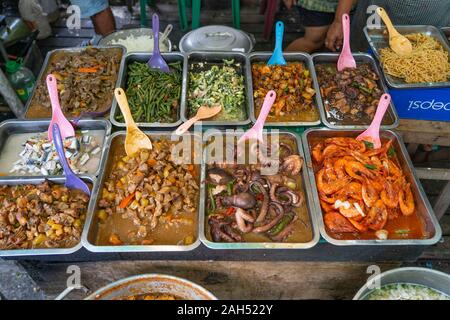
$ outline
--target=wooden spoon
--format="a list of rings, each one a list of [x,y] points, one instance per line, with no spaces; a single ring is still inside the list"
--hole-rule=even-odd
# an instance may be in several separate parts
[[[406,55],[412,52],[412,45],[410,41],[404,36],[399,33],[395,28],[386,12],[381,6],[376,9],[377,14],[381,17],[384,22],[385,23],[389,33],[389,44],[391,49],[396,53],[400,55]]]
[[[210,107],[206,106],[201,106],[198,110],[196,115],[181,125],[176,129],[175,134],[180,135],[181,135],[187,131],[194,123],[203,119],[211,118],[217,114],[221,111],[222,107],[221,105],[217,105],[217,106]]]
[[[130,111],[128,102],[124,90],[121,88],[116,88],[114,92],[117,102],[124,117],[127,129],[127,132],[125,142],[125,150],[127,155],[131,156],[135,154],[141,150],[139,149],[152,149],[152,145],[151,141],[148,136],[139,129],[134,121]]]

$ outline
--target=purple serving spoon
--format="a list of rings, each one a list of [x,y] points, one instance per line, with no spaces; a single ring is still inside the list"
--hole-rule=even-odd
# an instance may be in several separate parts
[[[78,189],[82,191],[90,197],[90,190],[88,186],[78,177],[75,174],[72,170],[65,156],[64,148],[60,130],[58,124],[54,123],[52,126],[52,131],[54,139],[53,141],[58,154],[59,160],[64,169],[64,173],[66,178],[65,182],[65,186],[71,189]]]
[[[57,79],[53,74],[49,74],[46,79],[46,82],[51,104],[52,110],[52,116],[51,121],[49,125],[48,132],[48,139],[52,142],[52,127],[54,123],[57,123],[60,127],[62,139],[64,139],[68,137],[75,136],[75,132],[73,127],[71,123],[67,119],[64,115],[61,109],[59,99],[57,87]]]
[[[152,24],[154,43],[153,49],[153,53],[150,59],[147,63],[149,67],[153,69],[157,69],[165,73],[169,73],[170,72],[170,68],[169,67],[161,55],[159,47],[159,18],[157,14],[155,13],[152,17]]]
[[[338,71],[342,71],[347,68],[352,69],[356,69],[356,63],[354,58],[351,52],[350,43],[350,19],[348,14],[343,14],[342,18],[343,38],[343,45],[342,50],[337,63],[337,67]]]

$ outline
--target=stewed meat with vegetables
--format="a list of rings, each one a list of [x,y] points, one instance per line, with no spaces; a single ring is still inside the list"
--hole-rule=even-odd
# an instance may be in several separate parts
[[[217,164],[209,166],[207,170],[206,180],[207,200],[206,204],[207,212],[207,223],[212,241],[217,242],[307,242],[311,240],[312,235],[310,222],[307,214],[300,174],[304,159],[294,152],[294,143],[288,139],[280,143],[279,150],[279,169],[277,174],[269,175],[263,175],[262,167],[271,165],[271,161],[265,156],[266,152],[257,151],[258,163],[249,165],[233,164]]]
[[[199,188],[197,180],[198,168],[190,164],[177,164],[172,160],[171,151],[175,143],[168,140],[164,139],[158,141],[153,141],[153,150],[142,150],[134,156],[117,156],[101,190],[101,197],[98,203],[99,235],[98,241],[100,245],[147,245],[154,244],[189,245],[195,241],[196,222]]]
[[[6,185],[0,186],[0,250],[43,248],[70,248],[79,243],[88,205],[89,197],[79,190],[69,189],[63,185],[46,182],[36,185],[31,184],[12,186]]]
[[[107,110],[111,105],[113,93],[119,70],[122,53],[121,49],[116,48],[100,49],[92,47],[88,47],[80,52],[56,52],[51,56],[49,65],[40,80],[33,96],[29,111],[27,113],[27,118],[39,118],[51,116],[51,106],[46,83],[46,78],[49,73],[53,74],[57,80],[61,107],[66,116],[78,116],[83,113],[88,112],[102,112]]]
[[[277,98],[267,118],[268,122],[285,122],[299,121],[312,122],[319,120],[319,114],[316,106],[314,102],[314,97],[316,93],[313,87],[312,78],[309,71],[302,62],[288,62],[286,66],[277,66],[279,65],[270,66],[265,63],[260,62],[252,64],[253,93],[255,108],[255,115],[258,116],[262,107],[266,95],[269,90],[276,90]]]
[[[379,78],[369,63],[361,63],[354,69],[346,69],[338,72],[335,64],[317,64],[316,71],[322,97],[327,117],[331,121],[336,122],[364,124],[370,124],[374,116],[380,98],[383,93],[382,89],[378,85]]]

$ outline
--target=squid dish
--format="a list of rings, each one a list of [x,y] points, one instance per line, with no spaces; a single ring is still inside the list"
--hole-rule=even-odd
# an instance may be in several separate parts
[[[374,149],[372,144],[347,137],[333,137],[312,143],[312,155],[314,166],[316,183],[327,232],[337,239],[420,239],[425,237],[423,224],[416,211],[416,205],[410,182],[405,175],[396,154],[392,140],[382,141],[382,148]]]
[[[277,152],[279,156],[277,161],[278,171],[271,175],[264,175],[263,167],[274,165],[274,162],[264,155],[271,153],[254,149],[258,159],[257,164],[237,164],[237,161],[229,164],[215,164],[208,167],[206,175],[207,205],[207,229],[209,229],[210,238],[215,242],[309,242],[312,238],[311,224],[306,208],[302,186],[301,172],[303,164],[303,158],[294,152],[296,146],[294,140],[281,138]],[[253,150],[254,144],[249,148]]]

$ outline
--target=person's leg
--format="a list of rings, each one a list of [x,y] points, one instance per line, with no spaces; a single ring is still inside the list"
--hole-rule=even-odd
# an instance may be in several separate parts
[[[324,46],[324,42],[326,38],[329,27],[334,19],[334,14],[330,13],[308,10],[300,6],[298,7],[300,18],[300,23],[305,27],[305,32],[304,36],[293,41],[286,49],[288,51],[302,51],[306,52],[311,53],[320,49]]]
[[[96,33],[100,35],[105,36],[115,31],[116,30],[116,26],[114,17],[112,11],[110,7],[108,7],[108,8],[92,16],[91,17],[94,27]]]
[[[311,53],[320,49],[324,46],[324,42],[326,37],[329,26],[321,26],[317,27],[305,27],[305,33],[303,37],[297,39],[290,43],[286,49],[286,51],[302,51],[306,52]]]
[[[114,17],[110,8],[108,0],[70,0],[72,4],[78,6],[80,10],[82,18],[90,17],[93,23],[96,33],[104,36],[114,31],[116,27]]]

